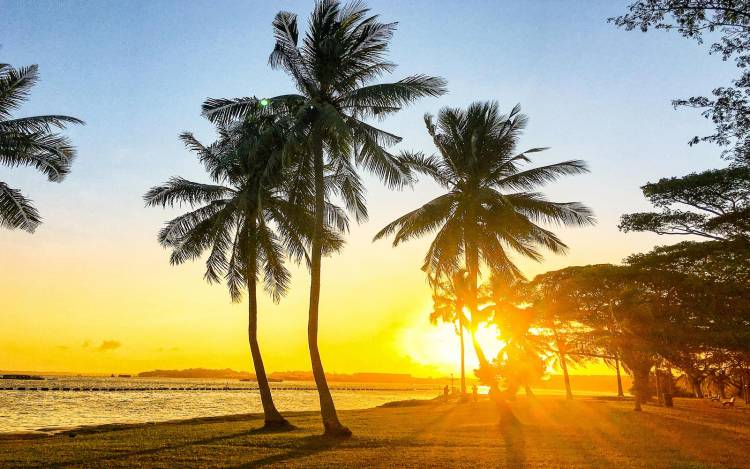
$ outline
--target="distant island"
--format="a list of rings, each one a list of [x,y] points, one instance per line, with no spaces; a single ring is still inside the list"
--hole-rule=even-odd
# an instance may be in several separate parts
[[[177,378],[197,378],[220,379],[256,379],[253,374],[243,371],[236,371],[228,368],[224,369],[191,368],[180,370],[155,370],[142,372],[137,375],[138,377]]]
[[[138,373],[137,377],[160,378],[190,378],[223,379],[255,380],[255,374],[244,371],[237,371],[229,368],[221,369],[191,368],[179,370],[164,370],[160,369]],[[392,373],[359,372],[350,374],[332,373],[326,374],[328,380],[334,382],[359,382],[382,383],[444,383],[450,380],[450,377],[430,378],[423,378],[411,376],[410,374]],[[268,377],[270,381],[313,381],[312,371],[282,371],[270,373]]]

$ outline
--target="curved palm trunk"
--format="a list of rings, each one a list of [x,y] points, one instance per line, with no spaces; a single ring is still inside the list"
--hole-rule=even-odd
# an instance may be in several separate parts
[[[465,253],[466,265],[469,276],[469,293],[468,304],[471,315],[471,337],[473,346],[479,362],[479,378],[490,388],[489,393],[490,398],[495,402],[499,413],[501,425],[514,424],[520,423],[500,391],[498,384],[491,370],[491,366],[484,353],[477,339],[476,334],[478,326],[478,290],[477,286],[478,276],[478,254],[476,246],[469,240],[467,240]]]
[[[339,422],[333,400],[327,382],[318,347],[318,326],[321,274],[322,240],[324,225],[325,196],[324,189],[324,169],[322,141],[318,135],[313,142],[315,205],[315,225],[311,245],[311,276],[308,323],[308,341],[312,370],[319,396],[322,419],[326,435],[339,436],[351,436],[351,431]]]
[[[248,293],[248,333],[249,345],[251,353],[263,409],[265,423],[264,427],[269,428],[277,428],[290,427],[289,422],[281,416],[274,404],[269,384],[265,370],[257,338],[257,320],[258,312],[257,303],[256,280],[254,275],[248,275],[247,281]],[[256,261],[254,256],[255,250],[251,247],[252,252],[249,266],[254,266]]]

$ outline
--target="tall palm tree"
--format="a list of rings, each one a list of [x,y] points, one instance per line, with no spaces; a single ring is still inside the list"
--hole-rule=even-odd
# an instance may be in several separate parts
[[[326,171],[337,171],[340,179],[335,190],[358,221],[366,220],[367,212],[356,168],[362,168],[377,175],[391,188],[399,187],[410,181],[407,167],[384,148],[401,141],[398,136],[368,124],[367,119],[382,119],[421,97],[442,95],[445,91],[443,79],[421,75],[410,76],[394,83],[372,84],[379,76],[394,71],[395,65],[385,59],[390,40],[396,28],[396,23],[382,23],[359,1],[343,4],[336,0],[317,0],[309,20],[307,31],[300,44],[297,16],[289,12],[279,12],[272,23],[276,42],[268,62],[274,68],[280,68],[291,77],[298,92],[260,100],[254,97],[231,99],[208,99],[204,105],[204,114],[215,122],[223,122],[253,113],[282,115],[290,121],[295,148],[303,145],[313,173],[314,216],[310,270],[311,279],[308,326],[308,342],[313,373],[319,395],[325,434],[347,436],[352,433],[339,422],[326,379],[317,341],[321,274],[322,236],[325,229]]]
[[[543,194],[533,191],[536,187],[555,180],[562,176],[587,172],[585,163],[577,159],[524,170],[523,165],[530,162],[530,155],[546,148],[534,148],[516,155],[517,142],[527,121],[517,105],[508,115],[500,115],[497,102],[475,102],[466,109],[442,108],[436,120],[430,115],[425,115],[425,124],[438,151],[436,155],[426,156],[422,153],[405,153],[402,158],[410,169],[430,177],[448,192],[443,194],[388,224],[375,236],[375,240],[394,234],[393,245],[437,231],[426,254],[423,269],[437,277],[448,275],[465,265],[468,278],[467,306],[471,316],[472,341],[480,363],[480,372],[486,377],[492,376],[490,364],[475,337],[481,314],[478,302],[478,279],[481,267],[486,266],[492,274],[523,277],[509,256],[509,252],[536,260],[541,260],[540,246],[558,254],[565,252],[567,247],[554,233],[539,225],[544,224],[588,225],[595,221],[588,207],[576,202],[562,203],[549,201]],[[490,380],[491,395],[499,396],[496,380]]]
[[[147,206],[162,206],[189,205],[192,210],[167,222],[158,237],[161,244],[173,250],[169,261],[174,265],[196,259],[207,251],[205,279],[211,283],[225,279],[233,302],[241,301],[243,288],[248,292],[248,339],[265,418],[265,427],[270,429],[290,427],[274,405],[257,338],[257,281],[262,272],[262,282],[274,301],[278,301],[288,288],[290,275],[284,264],[285,252],[290,253],[297,261],[307,257],[307,247],[311,234],[308,227],[312,224],[309,199],[307,204],[292,203],[289,199],[290,177],[278,168],[271,168],[274,160],[271,156],[279,148],[272,143],[277,134],[272,122],[246,121],[219,128],[220,139],[212,145],[204,146],[188,132],[179,136],[188,148],[196,153],[212,179],[213,184],[198,183],[175,177],[164,184],[151,189],[144,197]],[[335,233],[325,232],[326,249],[334,249],[343,244]]]
[[[68,124],[84,124],[80,119],[62,115],[47,115],[17,118],[12,118],[12,112],[28,99],[31,89],[38,80],[38,66],[34,65],[16,69],[7,64],[0,63],[0,164],[10,167],[30,166],[45,174],[50,182],[61,182],[70,171],[71,164],[75,156],[75,149],[66,137],[54,132],[54,129],[64,130]],[[41,216],[30,200],[19,191],[0,181],[0,226],[32,232],[41,224]]]

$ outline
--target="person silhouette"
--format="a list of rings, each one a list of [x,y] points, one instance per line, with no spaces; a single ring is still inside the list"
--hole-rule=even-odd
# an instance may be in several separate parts
[[[448,385],[445,385],[443,390],[444,400],[446,402],[448,402],[449,397],[449,389]]]
[[[476,384],[472,385],[472,397],[474,402],[477,402],[478,400],[478,388]]]

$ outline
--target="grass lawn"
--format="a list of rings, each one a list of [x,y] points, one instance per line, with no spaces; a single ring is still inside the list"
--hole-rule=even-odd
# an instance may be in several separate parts
[[[320,437],[321,427],[317,413],[296,413],[288,416],[298,429],[291,432],[271,434],[253,431],[263,423],[256,415],[115,427],[102,427],[51,436],[0,438],[0,467],[154,467],[173,468],[196,467],[393,467],[487,467],[510,466],[551,467],[663,467],[686,468],[715,467],[750,467],[750,408],[740,403],[736,409],[722,409],[716,403],[679,398],[672,409],[647,406],[642,413],[632,412],[632,402],[583,399],[568,402],[559,398],[541,397],[537,402],[521,398],[511,406],[524,425],[514,430],[502,430],[497,426],[494,405],[489,402],[458,404],[431,403],[427,405],[340,412],[340,417],[354,432],[354,438],[341,440]]]

